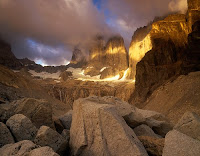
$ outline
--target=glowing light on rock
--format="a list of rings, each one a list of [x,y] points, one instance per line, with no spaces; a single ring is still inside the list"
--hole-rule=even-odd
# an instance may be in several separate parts
[[[102,81],[111,81],[118,80],[120,76],[119,74],[113,77],[109,78],[102,79],[104,80]]]
[[[150,35],[148,34],[143,40],[138,42],[134,42],[130,47],[129,52],[130,58],[135,61],[138,62],[143,58],[146,53],[152,49],[152,44]]]
[[[114,48],[111,46],[110,45],[108,49],[106,49],[106,53],[111,54],[117,54],[118,52],[122,53],[126,53],[126,51],[124,47],[116,47]]]
[[[100,54],[94,53],[96,54],[92,54],[91,59],[93,59],[97,57],[99,57]]]
[[[84,74],[84,70],[81,70],[83,71],[79,74],[85,76]]]
[[[152,49],[152,43],[150,34],[148,34],[143,40],[139,41],[132,41],[131,45],[129,49],[129,65],[130,69],[128,70],[127,77],[131,79],[134,79],[136,72],[136,66],[139,61],[144,57],[146,53]]]
[[[120,76],[120,74],[117,75],[113,77],[102,79],[100,79],[100,75],[94,76],[92,77],[88,75],[84,75],[84,70],[83,70],[80,68],[71,68],[71,67],[66,70],[72,72],[74,78],[78,80],[84,81],[88,81],[101,82],[121,82],[126,81],[131,83],[134,81],[130,80],[122,79],[119,80]],[[127,74],[128,69],[127,69],[124,74],[125,75]],[[122,76],[125,77],[126,77],[126,76]]]
[[[124,73],[123,77],[119,80],[123,80],[122,81],[126,80],[126,78],[128,73],[129,67]]]

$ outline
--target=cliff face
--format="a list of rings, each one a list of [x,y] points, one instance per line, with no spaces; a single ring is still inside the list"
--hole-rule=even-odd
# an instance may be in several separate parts
[[[145,40],[150,36],[149,42],[150,42],[153,48],[149,51],[143,52],[143,54],[146,53],[144,57],[132,64],[137,64],[136,73],[136,80],[135,89],[134,93],[130,102],[136,104],[144,102],[149,95],[158,87],[168,80],[177,76],[181,74],[186,74],[192,71],[199,70],[199,47],[197,46],[199,43],[199,30],[200,30],[194,20],[194,16],[190,13],[191,7],[190,9],[191,4],[197,3],[197,1],[189,1],[189,10],[186,16],[180,14],[171,15],[167,17],[163,20],[159,21],[153,23],[151,30],[142,41],[144,46]],[[129,56],[134,56],[135,51],[129,51]],[[138,58],[136,57],[130,57],[132,62]],[[191,22],[196,24],[193,25],[193,30],[190,26]],[[150,49],[150,46],[146,46],[147,50]],[[137,43],[134,43],[130,45],[137,45]],[[200,20],[200,18],[196,18],[196,13],[195,15],[196,19]],[[130,68],[134,71],[136,69]],[[136,47],[133,48],[136,49]]]
[[[94,41],[94,42],[91,49],[90,48],[89,56],[89,60],[85,68],[84,69],[84,74],[87,75],[93,76],[100,75],[100,71],[102,68],[104,63],[105,49],[105,41],[102,36],[98,36]]]
[[[110,38],[106,44],[102,37],[98,37],[97,41],[96,42],[92,48],[91,48],[89,60],[87,66],[88,67],[83,70],[85,71],[84,74],[92,76],[101,75],[101,79],[112,77],[122,73],[121,75],[123,76],[124,71],[128,69],[128,54],[126,49],[124,45],[124,41],[122,37],[120,36],[116,36],[111,38]]]
[[[125,70],[128,68],[128,54],[126,49],[124,45],[124,41],[122,37],[115,37],[111,38],[108,42],[106,46],[105,53],[105,64],[108,66],[110,66],[120,71]]]
[[[14,69],[19,69],[22,65],[19,60],[15,57],[11,50],[11,49],[10,45],[1,40],[0,41],[0,64],[8,67]]]
[[[180,14],[176,14],[174,15],[170,15],[163,20],[156,22],[155,22],[151,25],[138,29],[133,36],[131,44],[129,50],[129,71],[128,78],[133,79],[135,78],[136,71],[136,67],[137,63],[141,61],[141,60],[145,55],[148,51],[152,50],[153,46],[155,40],[159,39],[170,40],[178,47],[187,45],[187,40],[188,28],[185,15]]]
[[[144,57],[145,53],[152,49],[152,45],[151,38],[150,34],[147,34],[150,32],[151,28],[151,26],[146,26],[148,27],[145,27],[137,29],[132,38],[132,39],[129,50],[129,68],[127,78],[131,79],[135,79],[136,69],[136,64]]]

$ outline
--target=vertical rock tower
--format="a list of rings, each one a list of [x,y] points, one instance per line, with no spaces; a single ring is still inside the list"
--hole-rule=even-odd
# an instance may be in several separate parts
[[[165,19],[152,23],[150,32],[145,36],[141,43],[145,43],[145,39],[150,35],[150,41],[153,49],[147,48],[144,57],[140,60],[134,63],[136,64],[135,68],[131,68],[132,71],[136,70],[136,76],[135,74],[136,81],[134,94],[130,100],[129,103],[139,104],[143,103],[151,94],[155,89],[170,79],[183,74],[187,74],[187,73],[200,70],[200,48],[199,46],[200,42],[199,38],[200,30],[200,0],[188,0],[188,10],[186,15],[182,14],[173,14],[166,17]],[[134,51],[129,51],[129,55],[132,59],[129,64],[131,64],[131,61],[134,61],[134,57],[130,56],[136,56],[137,50],[132,50]],[[133,40],[131,46],[136,45],[135,40]],[[130,49],[137,49],[137,47],[135,48],[130,47]]]
[[[94,44],[90,51],[90,54],[88,63],[85,69],[83,70],[85,70],[84,74],[92,76],[101,75],[100,78],[102,79],[107,78],[114,77],[117,75],[121,75],[119,78],[123,76],[124,72],[128,69],[128,53],[125,47],[123,38],[120,36],[114,36],[110,38],[107,42],[107,44],[103,38],[103,37],[98,36]]]

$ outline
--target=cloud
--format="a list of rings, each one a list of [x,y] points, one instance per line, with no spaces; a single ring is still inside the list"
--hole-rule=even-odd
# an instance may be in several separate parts
[[[16,0],[0,0],[0,35],[7,39],[12,45],[13,50],[18,57],[23,57],[27,56],[32,59],[37,59],[40,57],[45,61],[51,63],[58,64],[62,64],[64,60],[62,58],[66,56],[69,61],[70,57],[68,54],[64,54],[64,49],[68,53],[73,50],[74,46],[80,46],[84,49],[86,49],[90,46],[91,40],[96,34],[109,34],[110,32],[109,27],[106,25],[103,14],[101,14],[93,4],[91,0]],[[35,47],[30,46],[32,45],[26,40],[31,40],[35,43]],[[41,47],[44,45],[42,49],[42,54],[36,47]],[[52,53],[54,48],[58,53]],[[63,46],[63,50],[59,49]]]
[[[0,37],[2,37],[11,43],[13,50],[17,57],[28,57],[34,60],[41,60],[46,64],[64,64],[71,59],[71,53],[74,47],[80,47],[86,54],[91,45],[93,39],[97,34],[103,35],[107,38],[112,35],[117,33],[123,36],[128,49],[132,35],[137,28],[145,25],[155,18],[155,16],[163,16],[172,12],[185,12],[187,5],[187,0],[96,0],[94,1],[97,6],[95,6],[92,0],[0,0]]]
[[[174,12],[185,13],[185,12],[187,8],[187,0],[104,0],[105,5],[106,7],[110,12],[110,17],[112,20],[112,24],[111,26],[121,32],[124,36],[125,40],[131,40],[132,32],[133,32],[139,27],[142,27],[146,25],[151,21],[157,16],[164,16],[170,13]],[[132,31],[131,33],[130,31],[131,29]]]
[[[169,4],[168,6],[170,11],[175,12],[185,13],[186,12],[188,7],[187,4],[187,0],[172,0]]]

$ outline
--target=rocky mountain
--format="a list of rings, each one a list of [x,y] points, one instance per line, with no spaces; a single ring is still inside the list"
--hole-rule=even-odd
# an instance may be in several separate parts
[[[59,71],[63,71],[67,69],[69,67],[65,65],[57,66],[44,66],[44,67],[27,58],[21,59],[16,58],[16,57],[13,53],[9,44],[2,40],[0,40],[0,64],[14,70],[19,70],[23,68],[29,70],[33,70],[37,72],[42,72],[55,73]]]
[[[23,66],[22,65],[19,60],[15,57],[11,50],[11,48],[9,44],[8,44],[4,41],[0,39],[0,64],[8,67],[14,69],[19,69]]]
[[[71,59],[69,67],[70,66],[71,67],[80,68],[84,66],[87,62],[86,59],[87,61],[86,57],[88,56],[84,56],[87,54],[83,55],[85,54],[80,50],[81,49],[75,48],[72,54],[72,58]]]
[[[137,63],[136,68],[136,80],[135,89],[134,93],[130,102],[137,104],[145,101],[148,96],[159,86],[161,85],[167,80],[182,74],[186,74],[190,72],[200,70],[199,65],[199,45],[199,33],[200,31],[199,26],[199,22],[194,19],[199,20],[200,12],[195,5],[195,9],[190,7],[197,3],[197,1],[188,1],[189,5],[188,11],[186,15],[178,14],[170,15],[163,20],[159,21],[153,23],[150,31],[142,41],[141,44],[144,45],[142,55],[145,54],[144,58],[140,57],[140,62]],[[132,60],[137,59],[137,50],[129,52],[129,57],[134,56]],[[136,46],[138,42],[131,44]],[[137,49],[137,46],[133,47],[133,49]],[[144,51],[145,48],[150,51]],[[130,68],[134,71],[135,69]]]
[[[103,37],[97,37],[93,47],[92,47],[90,51],[88,64],[86,66],[84,74],[93,76],[97,75],[101,75],[101,79],[112,77],[113,77],[119,74],[120,72],[120,75],[122,78],[124,71],[128,69],[128,53],[125,47],[123,38],[120,36],[114,36],[109,39],[106,44],[105,44]]]
[[[136,64],[144,57],[145,53],[152,49],[151,37],[150,36],[148,33],[151,31],[151,25],[147,26],[141,28],[138,28],[135,32],[132,38],[132,40],[129,49],[129,68],[127,76],[128,79],[135,79],[136,69]]]

